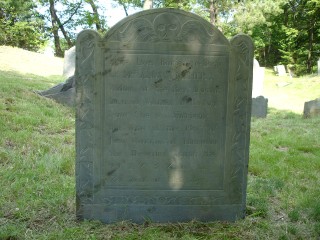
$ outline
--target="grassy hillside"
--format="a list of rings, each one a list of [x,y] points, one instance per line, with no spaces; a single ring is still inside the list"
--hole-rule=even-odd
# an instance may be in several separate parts
[[[320,239],[320,118],[306,119],[296,112],[285,110],[274,101],[266,119],[253,119],[252,124],[247,201],[247,217],[234,223],[220,222],[202,223],[194,221],[189,223],[171,224],[156,224],[147,222],[140,226],[129,222],[107,225],[94,221],[78,222],[75,217],[74,136],[74,111],[49,99],[43,98],[34,93],[34,90],[45,89],[65,79],[55,73],[47,75],[44,69],[26,73],[23,69],[16,69],[16,63],[12,66],[0,64],[0,181],[1,185],[0,196],[0,239],[208,239]],[[277,81],[288,81],[274,77],[270,71],[266,76],[266,89],[269,99],[276,95],[280,97],[287,95],[290,103],[295,100],[300,103],[309,98],[314,99],[320,86],[318,77],[308,77],[290,80],[292,84],[282,88],[277,87]],[[33,56],[27,62],[33,63],[34,54],[29,54]],[[25,65],[24,69],[32,69]]]
[[[266,69],[265,74],[264,88],[263,95],[268,98],[269,107],[274,108],[281,110],[289,110],[301,114],[303,113],[304,102],[310,101],[320,97],[320,76],[315,75],[311,75],[298,78],[291,78],[287,76],[280,77],[275,75],[271,69]]]
[[[61,75],[63,68],[63,59],[61,58],[46,56],[46,55],[28,51],[22,49],[5,46],[0,46],[0,69],[3,71],[15,71],[21,73],[27,73],[36,75],[40,76]]]

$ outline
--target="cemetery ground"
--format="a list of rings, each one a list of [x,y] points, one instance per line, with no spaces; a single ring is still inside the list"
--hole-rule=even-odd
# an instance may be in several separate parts
[[[307,76],[298,78],[280,77],[276,76],[267,68],[265,80],[265,95],[269,100],[269,111],[266,119],[252,119],[246,218],[233,223],[223,222],[200,223],[202,222],[155,224],[146,219],[145,223],[141,225],[125,222],[107,225],[94,221],[77,221],[75,217],[75,183],[74,110],[38,95],[33,91],[46,89],[65,80],[59,75],[60,61],[56,59],[49,64],[35,55],[27,62],[22,53],[3,55],[9,48],[0,48],[0,130],[0,239],[319,239],[320,233],[320,117],[305,119],[302,115],[304,102],[320,97],[320,76]]]

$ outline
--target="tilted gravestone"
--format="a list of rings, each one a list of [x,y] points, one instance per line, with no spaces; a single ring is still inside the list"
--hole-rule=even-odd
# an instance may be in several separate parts
[[[93,30],[82,31],[77,37],[76,54],[76,189],[77,218],[82,219],[97,219],[107,223],[128,220],[139,223],[149,220],[156,222],[182,222],[196,219],[201,221],[222,220],[234,220],[244,217],[245,213],[250,124],[253,58],[253,45],[251,39],[244,35],[237,35],[229,42],[218,29],[198,16],[181,10],[167,9],[154,9],[141,12],[128,17],[118,23],[103,37]]]
[[[75,70],[75,47],[73,47],[66,51],[65,52],[63,70],[63,75],[68,78],[65,82],[58,84],[55,86],[47,90],[37,92],[42,96],[54,99],[56,102],[61,103],[68,106],[74,107],[75,103],[75,87],[74,89],[75,81],[75,76],[74,78]]]
[[[311,117],[320,116],[320,98],[317,98],[317,99],[310,101],[304,103],[304,117],[307,118]]]
[[[75,103],[75,86],[74,88],[75,82],[75,77],[71,75],[65,82],[58,84],[51,88],[43,91],[37,91],[39,95],[49,98],[53,99],[57,102],[68,106],[74,107]]]

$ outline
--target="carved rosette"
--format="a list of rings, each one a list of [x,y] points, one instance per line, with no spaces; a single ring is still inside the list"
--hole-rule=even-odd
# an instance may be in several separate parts
[[[232,115],[232,132],[233,134],[231,142],[231,169],[230,188],[229,190],[235,203],[239,203],[242,202],[245,207],[246,189],[246,180],[248,164],[249,136],[250,138],[251,104],[252,78],[253,60],[253,46],[252,41],[247,35],[236,35],[230,42],[236,57],[236,70],[234,86],[234,93]]]
[[[93,93],[94,85],[94,78],[95,66],[94,62],[95,46],[95,38],[97,33],[93,31],[84,31],[78,36],[76,50],[79,57],[76,61],[76,159],[77,157],[76,166],[76,181],[77,201],[82,201],[77,203],[77,205],[87,203],[91,203],[93,200],[93,158],[94,150],[93,125],[94,121],[93,117],[95,112],[93,101],[94,97]]]

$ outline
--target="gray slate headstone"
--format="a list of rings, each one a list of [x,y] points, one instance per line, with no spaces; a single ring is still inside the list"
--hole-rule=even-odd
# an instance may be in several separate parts
[[[317,98],[317,99],[307,102],[305,102],[304,107],[304,117],[308,118],[311,117],[320,116],[320,98]]]
[[[195,219],[200,221],[227,220],[233,221],[245,216],[251,109],[252,74],[253,64],[253,42],[247,35],[237,35],[229,42],[219,30],[197,15],[174,9],[153,9],[134,14],[117,23],[103,38],[93,30],[82,31],[77,37],[76,52],[76,191],[77,218],[82,219],[96,219],[107,223],[128,220],[139,223],[149,220],[156,222],[183,222]]]
[[[267,114],[268,104],[268,99],[263,97],[264,96],[258,96],[260,97],[253,98],[252,101],[252,109],[251,116],[254,117],[262,118],[266,118]]]
[[[74,75],[75,73],[75,46],[69,49],[70,50],[65,51],[64,57],[63,74],[64,76],[68,78]]]

